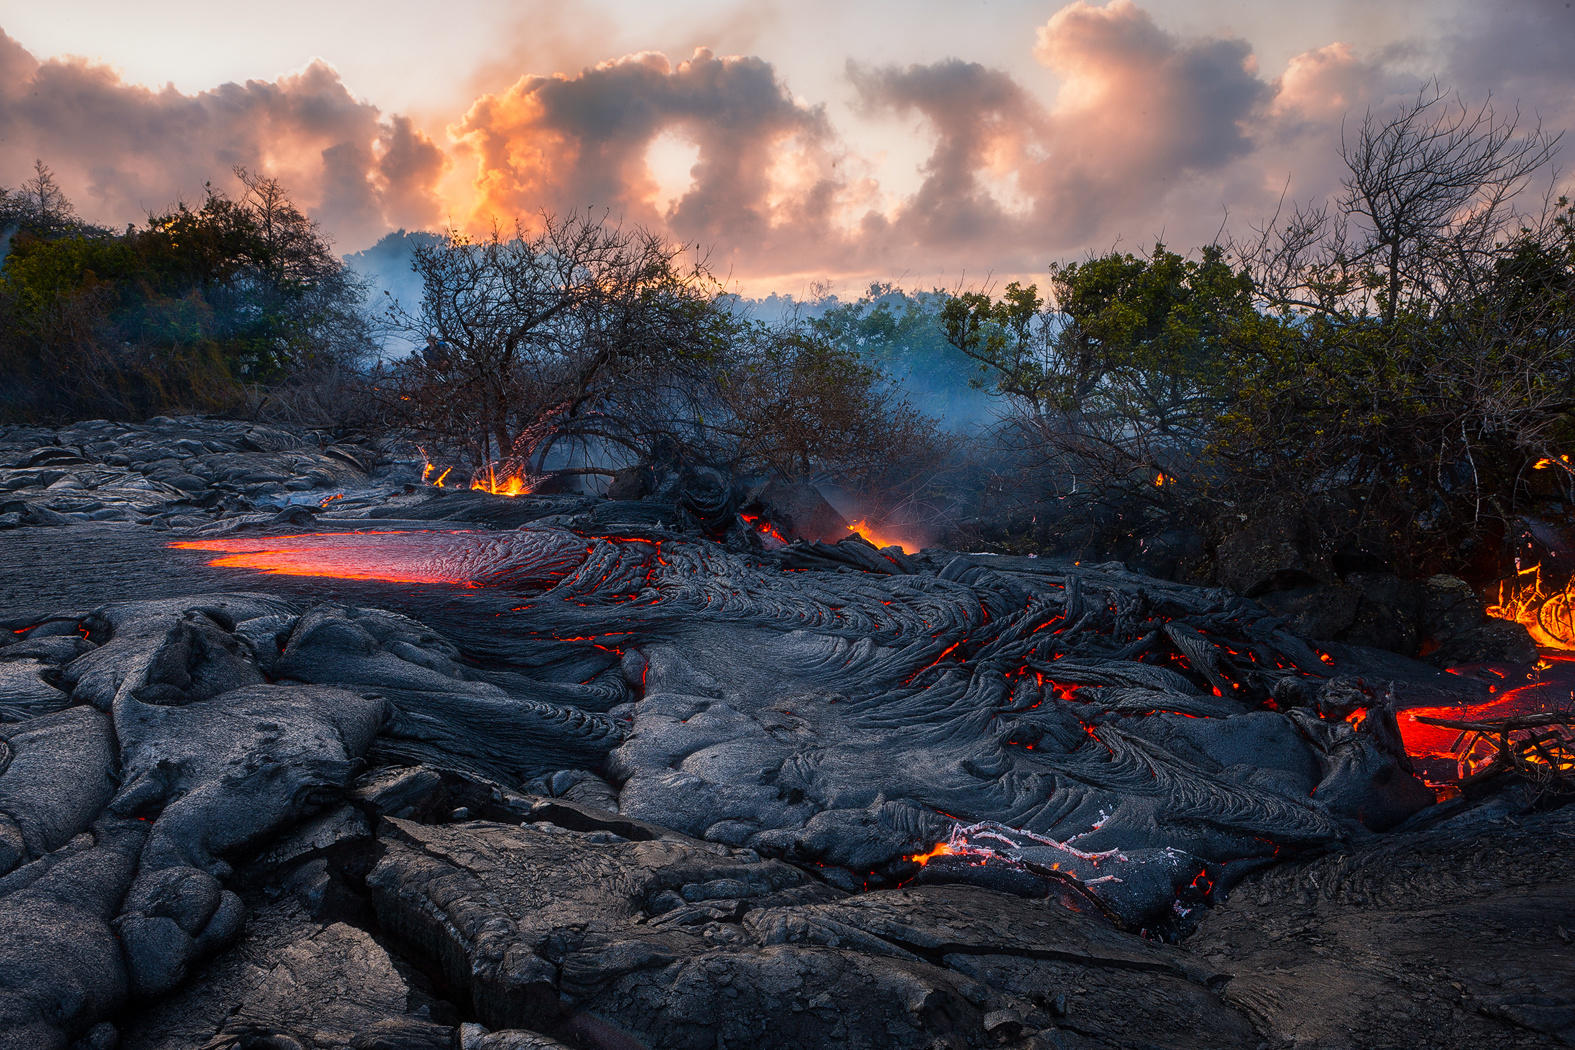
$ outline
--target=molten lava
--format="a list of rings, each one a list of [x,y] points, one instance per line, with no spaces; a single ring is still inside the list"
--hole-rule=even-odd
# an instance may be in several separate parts
[[[538,479],[529,477],[518,471],[505,471],[501,473],[490,463],[483,473],[473,477],[470,486],[471,490],[484,491],[498,496],[514,497],[531,493]]]
[[[849,532],[860,536],[876,547],[882,549],[896,547],[906,554],[916,553],[919,548],[917,544],[894,535],[888,531],[875,529],[869,526],[866,519],[860,518],[848,524]]]
[[[942,841],[926,852],[906,856],[905,860],[924,866],[931,860],[939,856],[957,855],[958,851],[954,849],[950,842]]]
[[[1519,673],[1520,684],[1513,684],[1514,676],[1498,668],[1484,667],[1471,672],[1503,685],[1491,685],[1491,699],[1481,702],[1411,708],[1398,713],[1398,725],[1404,745],[1421,777],[1436,787],[1449,785],[1510,764],[1532,772],[1567,775],[1575,772],[1575,662],[1575,657],[1547,653],[1535,668]]]
[[[444,546],[459,546],[470,533],[393,532],[372,532],[310,534],[270,537],[232,537],[172,542],[172,548],[223,552],[207,564],[218,567],[244,568],[274,574],[407,583],[428,583],[470,585],[469,573],[461,571],[464,563],[443,558]]]
[[[1549,593],[1544,591],[1541,566],[1534,565],[1518,572],[1514,580],[1501,583],[1496,601],[1488,606],[1486,611],[1489,616],[1523,624],[1541,648],[1575,652],[1575,580],[1568,581],[1563,589]]]

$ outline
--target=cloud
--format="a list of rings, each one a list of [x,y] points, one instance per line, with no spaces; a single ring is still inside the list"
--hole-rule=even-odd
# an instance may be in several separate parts
[[[1129,0],[1117,0],[1105,7],[1078,1],[1059,10],[1039,29],[1034,54],[1059,84],[1046,102],[1004,72],[954,60],[903,69],[850,69],[850,76],[866,107],[921,112],[935,137],[922,187],[900,208],[895,222],[912,245],[968,246],[977,254],[993,248],[999,266],[1041,265],[1047,254],[1079,248],[1148,223],[1157,232],[1169,192],[1201,174],[1218,173],[1253,150],[1252,120],[1273,92],[1257,74],[1249,45],[1235,38],[1182,40],[1166,32]]]
[[[1032,165],[1028,147],[1044,135],[1045,116],[1042,110],[1008,74],[973,63],[953,59],[933,64],[867,70],[850,62],[848,74],[866,108],[918,113],[925,119],[934,137],[934,147],[923,167],[924,180],[915,194],[902,204],[896,220],[910,241],[936,249],[1000,235],[1009,222],[1008,213],[986,178],[1020,173]]]
[[[222,187],[235,164],[279,177],[294,196],[347,248],[368,243],[391,226],[422,226],[436,221],[440,211],[432,189],[447,162],[442,151],[408,121],[353,97],[330,66],[316,61],[299,73],[270,81],[233,82],[193,95],[168,87],[157,91],[123,81],[115,70],[78,59],[37,60],[0,31],[0,184],[14,185],[27,175],[35,156],[49,163],[83,216],[114,224],[165,208],[178,199],[194,197],[209,180]]]
[[[277,80],[230,83],[196,94],[132,86],[108,68],[73,59],[40,61],[0,32],[0,185],[21,181],[36,155],[52,165],[85,216],[119,223],[199,190],[237,163],[278,176],[347,248],[365,245],[387,229],[503,221],[592,207],[710,249],[713,268],[758,287],[775,278],[784,288],[820,277],[952,279],[960,272],[1017,276],[1040,271],[1048,261],[1162,237],[1179,248],[1206,243],[1228,217],[1234,230],[1272,215],[1282,192],[1298,202],[1325,197],[1340,188],[1340,126],[1413,97],[1425,69],[1474,102],[1493,89],[1504,108],[1519,102],[1553,131],[1575,124],[1575,15],[1562,0],[1513,0],[1485,5],[1372,10],[1362,42],[1316,40],[1277,70],[1263,71],[1249,41],[1226,32],[1185,35],[1171,31],[1131,0],[1065,2],[1016,46],[1025,62],[1011,71],[956,57],[909,65],[844,64],[860,139],[844,140],[827,106],[797,97],[770,59],[700,48],[684,61],[650,50],[596,62],[632,40],[630,24],[531,1],[524,48],[477,70],[442,146],[410,120],[355,97],[332,68],[320,62]],[[734,21],[705,38],[737,48],[770,45],[757,8],[736,8]],[[667,43],[695,38],[682,18],[661,31]]]
[[[679,239],[718,247],[725,254],[747,246],[753,253],[802,253],[826,227],[840,187],[832,173],[831,134],[823,110],[795,101],[767,62],[755,57],[718,57],[704,47],[677,65],[655,51],[633,54],[568,75],[522,77],[504,92],[480,96],[450,133],[476,160],[477,217],[530,218],[535,212],[603,208],[629,219],[664,228]],[[659,136],[676,134],[694,145],[696,159],[689,172],[691,184],[663,209],[647,153]]]
[[[1519,109],[1523,129],[1539,122],[1552,133],[1575,127],[1575,26],[1575,6],[1565,0],[1502,0],[1491,5],[1469,6],[1447,32],[1445,42],[1448,83],[1474,100],[1491,94],[1496,108],[1505,116]],[[1568,151],[1573,144],[1566,139],[1564,146]],[[1575,179],[1565,184],[1575,189]]]

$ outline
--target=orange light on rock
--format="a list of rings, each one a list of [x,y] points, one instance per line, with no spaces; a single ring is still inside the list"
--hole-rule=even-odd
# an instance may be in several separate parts
[[[849,523],[848,527],[850,532],[860,536],[876,547],[882,549],[890,547],[896,547],[906,554],[916,553],[916,547],[910,547],[907,542],[884,531],[879,531],[869,526],[866,519],[860,518]]]

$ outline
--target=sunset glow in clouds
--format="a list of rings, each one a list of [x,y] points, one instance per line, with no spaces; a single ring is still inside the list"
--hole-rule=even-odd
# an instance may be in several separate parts
[[[266,15],[239,6],[234,23],[196,3],[0,5],[0,185],[15,186],[42,157],[87,218],[117,226],[226,182],[236,163],[279,176],[345,251],[359,250],[394,228],[476,227],[590,206],[709,248],[712,267],[742,287],[800,292],[813,280],[887,279],[918,286],[1041,271],[1047,262],[1118,244],[1139,249],[1159,236],[1181,249],[1207,241],[1225,224],[1263,220],[1281,199],[1320,199],[1338,187],[1340,121],[1412,95],[1428,75],[1476,100],[1489,93],[1558,131],[1575,123],[1575,13],[1561,2],[1399,3],[1376,12],[1335,0],[1301,5],[1294,20],[1247,13],[1221,2],[765,4],[748,3],[508,5],[465,0],[441,8],[414,4],[274,5]]]

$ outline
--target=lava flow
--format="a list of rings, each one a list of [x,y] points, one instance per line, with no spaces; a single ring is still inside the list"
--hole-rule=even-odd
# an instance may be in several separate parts
[[[1567,775],[1575,771],[1575,656],[1547,652],[1534,668],[1517,672],[1489,666],[1461,670],[1490,682],[1491,699],[1482,702],[1408,708],[1398,713],[1398,726],[1407,751],[1421,776],[1432,785],[1444,787],[1511,765],[1534,774]]]
[[[171,542],[171,548],[222,552],[207,563],[216,567],[244,568],[271,574],[407,583],[471,584],[464,562],[443,558],[444,547],[459,546],[453,538],[473,533],[375,532],[309,534],[269,537],[232,537]]]

